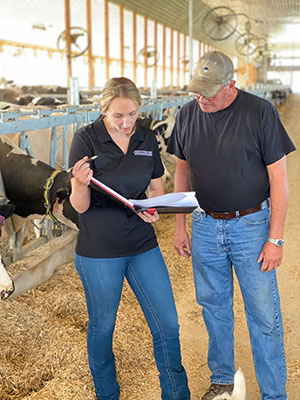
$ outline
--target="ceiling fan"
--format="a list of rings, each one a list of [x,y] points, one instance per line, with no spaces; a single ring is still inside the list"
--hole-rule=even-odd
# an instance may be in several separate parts
[[[156,65],[157,64],[160,57],[160,53],[159,53],[158,49],[153,46],[147,46],[145,49],[145,47],[140,50],[137,54],[137,58],[139,62],[144,62],[145,54],[147,58],[147,63],[148,67],[152,67]]]
[[[213,40],[219,41],[228,39],[236,31],[238,24],[238,19],[237,14],[230,8],[225,6],[221,6],[212,8],[209,12],[204,15],[202,22],[202,26],[203,30],[208,37]]]
[[[85,28],[75,26],[70,28],[71,53],[71,57],[75,58],[80,56],[84,54],[87,50],[89,46],[89,41],[87,32]],[[65,50],[66,48],[66,30],[65,30],[58,36],[57,43],[57,48],[60,50]]]

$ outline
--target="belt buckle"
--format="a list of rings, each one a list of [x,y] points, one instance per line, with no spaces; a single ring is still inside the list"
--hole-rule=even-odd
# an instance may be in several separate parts
[[[227,214],[229,215],[231,213],[227,213],[225,212],[223,213],[211,213],[211,216],[216,219],[225,219],[225,220],[229,218],[227,218]]]
[[[230,220],[234,218],[235,218],[236,213],[234,212],[226,212],[224,213],[223,213],[225,221],[226,220]]]

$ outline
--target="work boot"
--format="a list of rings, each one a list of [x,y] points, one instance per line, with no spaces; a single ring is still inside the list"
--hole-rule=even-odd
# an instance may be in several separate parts
[[[215,383],[211,384],[208,390],[204,395],[201,400],[213,400],[216,395],[220,395],[226,392],[228,392],[228,394],[231,394],[233,390],[234,386],[233,384],[228,385],[214,384]]]

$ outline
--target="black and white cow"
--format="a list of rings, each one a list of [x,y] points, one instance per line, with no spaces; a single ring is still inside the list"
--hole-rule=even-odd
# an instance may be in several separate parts
[[[40,219],[46,214],[45,201],[45,184],[48,188],[47,197],[50,211],[56,220],[65,224],[73,229],[77,230],[77,213],[72,207],[69,200],[70,187],[70,175],[64,171],[60,171],[53,179],[49,181],[55,169],[41,161],[31,157],[6,136],[0,135],[0,169],[5,189],[6,196],[14,206],[13,225],[16,232],[20,229],[27,219]],[[1,297],[5,298],[9,296],[13,289],[13,284],[8,276],[2,262],[0,268],[0,285]]]
[[[169,189],[170,184],[173,182],[173,176],[175,172],[176,164],[176,157],[166,152],[168,142],[174,126],[175,124],[175,110],[171,109],[170,115],[164,114],[162,120],[155,120],[150,117],[139,118],[138,121],[139,125],[147,127],[153,131],[157,140],[159,149],[165,172],[163,178],[165,190]]]
[[[14,214],[23,218],[40,218],[46,213],[44,196],[45,186],[48,178],[50,178],[55,169],[45,163],[30,156],[11,141],[8,137],[0,135],[0,168],[7,197],[15,206]],[[70,185],[70,176],[66,171],[61,171],[54,179],[49,191],[49,201],[52,213],[58,220],[75,229],[77,221],[77,213],[71,206],[69,201]]]
[[[14,206],[14,216],[20,217],[12,222],[16,231],[21,227],[20,221],[24,222],[28,219],[34,219],[41,218],[46,214],[45,201],[45,186],[48,181],[48,189],[47,194],[49,202],[49,208],[55,219],[67,225],[73,229],[77,230],[77,213],[72,207],[69,200],[70,187],[70,175],[64,171],[60,171],[49,184],[49,179],[52,175],[55,169],[43,162],[32,157],[15,145],[15,143],[5,136],[0,136],[0,169],[5,189],[6,196]],[[2,262],[0,268],[0,285],[1,297],[6,298],[10,295],[13,290],[13,284],[8,276]]]
[[[5,264],[1,252],[0,254],[0,297],[1,299],[5,299],[9,297],[14,291],[14,284],[7,272]],[[1,238],[2,231],[2,227],[4,226],[6,218],[8,218],[13,212],[15,208],[14,205],[10,204],[3,204],[1,205],[0,206],[0,236]]]
[[[172,132],[173,128],[175,124],[175,113],[176,111],[174,107],[170,111],[166,109],[163,114],[162,120],[154,120],[151,116],[147,117],[139,117],[137,123],[140,125],[150,129],[154,132],[159,145],[159,149],[162,155],[164,156],[166,152],[166,148],[168,143],[169,138]]]
[[[151,116],[147,117],[142,117],[138,119],[137,123],[141,126],[151,129],[154,133],[157,141],[161,157],[164,167],[164,173],[163,180],[165,189],[168,190],[170,185],[173,181],[173,176],[175,172],[176,162],[176,157],[166,152],[168,142],[174,126],[175,122],[175,111],[176,110],[172,109],[169,116],[167,113],[169,111],[166,109],[163,115],[162,120],[154,120]]]

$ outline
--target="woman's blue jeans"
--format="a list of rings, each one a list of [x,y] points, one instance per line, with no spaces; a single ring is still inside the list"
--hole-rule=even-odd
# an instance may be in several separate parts
[[[240,286],[245,308],[256,374],[261,393],[261,400],[286,400],[287,396],[285,388],[286,380],[286,368],[283,335],[282,318],[280,308],[280,302],[275,271],[265,272],[260,271],[261,264],[256,262],[268,237],[269,229],[270,211],[268,207],[258,212],[230,220],[218,220],[196,209],[192,215],[192,258],[197,301],[203,308],[203,315],[209,337],[208,365],[212,373],[210,382],[220,384],[231,384],[235,373],[234,354],[234,338],[233,334],[234,326],[233,303],[233,265]]]
[[[163,400],[186,400],[190,399],[186,373],[182,365],[179,338],[179,331],[178,320],[171,286],[167,269],[159,248],[157,247],[149,251],[133,256],[113,258],[88,258],[75,254],[75,265],[81,279],[85,293],[89,318],[87,338],[89,365],[94,381],[97,398],[101,400],[119,400],[119,385],[116,378],[116,373],[112,342],[115,322],[125,276],[141,306],[153,336],[154,356],[159,373],[162,396]]]

